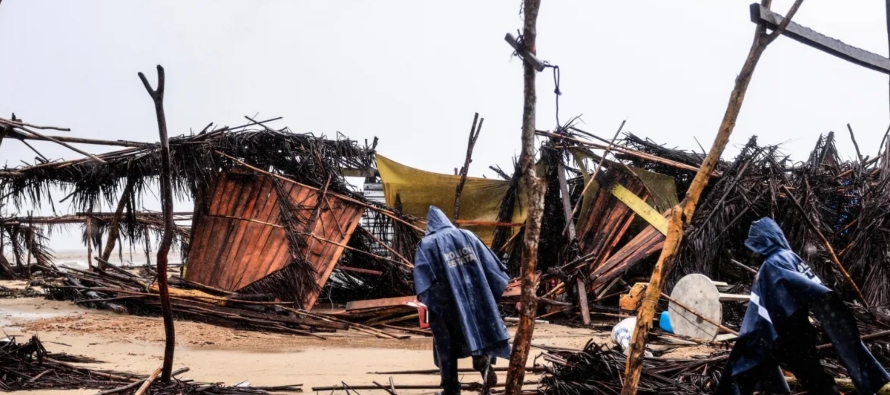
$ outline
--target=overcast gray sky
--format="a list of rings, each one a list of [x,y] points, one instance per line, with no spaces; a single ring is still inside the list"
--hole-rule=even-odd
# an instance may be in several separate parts
[[[494,176],[488,165],[507,166],[518,151],[522,101],[521,65],[502,38],[521,27],[520,1],[235,1],[82,1],[4,0],[0,6],[0,114],[7,118],[11,112],[31,123],[71,127],[71,136],[150,141],[158,140],[153,107],[135,73],[145,71],[154,84],[156,63],[167,70],[166,107],[169,131],[174,135],[200,130],[209,122],[232,125],[242,124],[244,115],[284,116],[276,125],[296,131],[332,135],[338,131],[358,140],[380,137],[379,152],[407,165],[448,174],[463,163],[467,135],[474,111],[486,118],[469,174]],[[626,117],[625,129],[668,145],[697,150],[696,137],[707,149],[714,138],[735,79],[749,48],[755,26],[749,21],[748,6],[752,0],[632,1],[543,1],[538,22],[538,57],[561,67],[561,119],[583,114],[583,128],[608,138]],[[850,122],[866,155],[873,155],[889,123],[888,78],[782,37],[768,48],[756,71],[731,142],[736,147],[756,133],[762,143],[784,143],[784,151],[803,161],[820,133],[838,131],[842,156],[855,155],[844,126]],[[805,1],[794,21],[845,42],[887,56],[887,38],[883,1],[828,2]],[[551,129],[555,126],[552,74],[538,74],[538,129]],[[33,161],[34,154],[18,142],[7,141],[0,148],[0,166]],[[51,144],[35,144],[50,158],[76,158],[77,154]],[[784,15],[792,0],[776,0],[773,9]]]

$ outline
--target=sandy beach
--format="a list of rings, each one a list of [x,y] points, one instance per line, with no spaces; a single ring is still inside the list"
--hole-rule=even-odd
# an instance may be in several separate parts
[[[188,321],[176,321],[177,344],[174,368],[189,367],[190,371],[180,377],[205,382],[220,382],[230,385],[246,382],[260,386],[302,384],[305,392],[311,392],[312,386],[330,386],[341,384],[363,385],[387,381],[391,375],[371,372],[435,369],[432,357],[432,342],[430,338],[418,336],[405,340],[385,340],[354,331],[326,334],[328,340],[289,335],[232,329]],[[16,299],[0,299],[0,330],[23,341],[36,333],[49,351],[88,356],[104,362],[86,365],[101,369],[117,370],[147,375],[161,363],[163,348],[163,326],[160,317],[139,317],[83,308],[66,301],[54,301],[41,298],[20,298]],[[607,342],[602,333],[542,323],[536,327],[534,343],[538,344],[574,348],[581,348],[593,337]],[[393,375],[396,384],[438,384],[438,375]],[[46,394],[95,394],[96,390],[40,391]],[[0,282],[1,286],[21,288],[24,282]],[[464,382],[478,381],[478,375],[474,373],[461,377]],[[431,393],[431,391],[400,391],[400,393]],[[461,367],[470,367],[469,359],[461,361]],[[530,366],[540,350],[533,350]],[[506,361],[499,361],[498,366],[506,366]]]

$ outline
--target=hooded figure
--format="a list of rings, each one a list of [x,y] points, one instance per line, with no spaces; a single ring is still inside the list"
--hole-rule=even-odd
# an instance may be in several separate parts
[[[837,294],[825,286],[808,265],[792,251],[781,229],[772,218],[764,218],[752,223],[745,246],[765,259],[753,283],[750,300],[739,336],[730,355],[717,390],[718,395],[749,395],[759,387],[762,392],[789,393],[789,388],[779,366],[780,363],[793,373],[805,390],[812,394],[838,394],[834,379],[826,373],[819,360],[816,348],[817,334],[809,319],[809,312],[813,314],[830,340],[859,394],[873,394],[889,381],[890,377],[865,347],[860,338],[855,319]]]
[[[416,253],[414,272],[415,288],[419,301],[426,305],[430,313],[430,323],[434,339],[434,361],[440,369],[442,380],[441,385],[447,394],[460,394],[460,386],[457,373],[457,359],[473,356],[474,368],[482,373],[486,384],[490,386],[496,384],[497,377],[490,368],[494,357],[510,358],[509,336],[496,304],[505,291],[508,280],[505,267],[492,251],[488,248],[471,232],[455,228],[442,211],[431,205],[427,219],[427,234],[421,241]]]

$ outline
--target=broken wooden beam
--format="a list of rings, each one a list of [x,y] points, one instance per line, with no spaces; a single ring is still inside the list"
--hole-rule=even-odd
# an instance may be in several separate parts
[[[346,311],[352,311],[373,308],[388,307],[403,306],[416,300],[416,296],[407,296],[387,298],[353,301],[347,303],[346,307]]]
[[[890,75],[890,59],[874,53],[844,43],[836,39],[826,36],[792,21],[787,26],[782,34],[796,41],[866,68]],[[764,24],[771,29],[776,29],[785,17],[768,9],[757,3],[752,3],[750,7],[751,21],[757,24]]]

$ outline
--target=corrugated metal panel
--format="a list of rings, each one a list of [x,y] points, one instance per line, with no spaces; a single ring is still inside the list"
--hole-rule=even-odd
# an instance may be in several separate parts
[[[364,197],[370,201],[378,203],[385,204],[385,194],[384,189],[382,183],[364,183],[363,193]]]
[[[367,230],[380,240],[386,243],[391,244],[394,237],[394,230],[388,218],[374,211],[366,210],[362,218],[361,223],[364,229]],[[369,201],[379,203],[384,205],[386,204],[384,188],[382,183],[364,183],[363,196]],[[392,257],[390,251],[376,242],[370,246],[372,253],[388,258]]]
[[[219,177],[211,191],[206,211],[195,215],[193,237],[185,279],[231,291],[236,291],[284,267],[291,261],[286,233],[281,221],[281,207],[272,176],[224,172]],[[325,284],[363,213],[363,207],[326,193],[319,208],[321,192],[317,189],[291,182],[278,180],[282,189],[287,194],[297,220],[294,231],[304,240],[303,254],[316,270],[316,283],[321,287]],[[310,309],[318,295],[308,295],[303,305]]]

